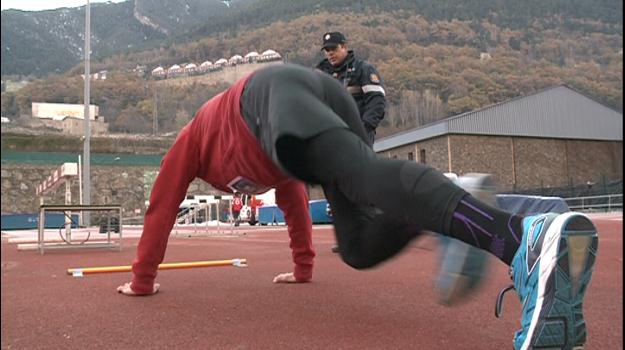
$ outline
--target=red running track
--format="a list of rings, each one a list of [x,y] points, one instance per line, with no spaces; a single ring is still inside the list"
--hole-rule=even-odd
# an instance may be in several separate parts
[[[53,251],[42,256],[32,251],[17,251],[15,244],[2,243],[2,349],[511,349],[513,332],[518,328],[520,305],[515,293],[509,293],[505,301],[503,319],[494,318],[495,298],[500,289],[508,284],[507,267],[493,258],[489,278],[481,290],[459,306],[445,307],[438,304],[433,289],[438,253],[435,239],[425,237],[415,242],[400,256],[372,270],[356,271],[341,262],[338,256],[329,251],[334,241],[330,227],[315,228],[314,237],[317,255],[314,281],[308,284],[278,285],[270,283],[275,274],[291,270],[287,231],[249,228],[245,236],[213,238],[171,238],[165,262],[248,258],[248,268],[222,267],[160,271],[161,292],[152,297],[126,297],[115,292],[116,286],[131,279],[128,273],[93,275],[77,278],[64,274],[67,268],[131,264],[138,239],[126,239],[124,251],[69,250]],[[586,349],[623,349],[623,264],[622,213],[615,219],[603,217],[595,220],[599,230],[600,243],[594,276],[586,296],[585,313],[590,335]]]

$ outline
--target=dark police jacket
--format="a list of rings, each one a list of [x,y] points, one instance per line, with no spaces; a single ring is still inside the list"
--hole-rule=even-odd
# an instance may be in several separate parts
[[[385,91],[383,86],[383,82],[378,72],[372,65],[365,61],[355,57],[354,52],[350,49],[346,58],[340,66],[336,67],[332,66],[326,58],[318,64],[316,68],[330,74],[345,86],[357,103],[361,117],[369,138],[370,144],[372,144],[375,136],[375,130],[380,122],[384,118],[386,105]]]

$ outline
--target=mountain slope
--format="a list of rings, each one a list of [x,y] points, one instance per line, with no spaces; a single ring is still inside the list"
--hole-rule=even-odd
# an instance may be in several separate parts
[[[118,53],[157,46],[170,36],[180,34],[214,17],[220,16],[230,9],[219,0],[137,0],[118,3],[95,3],[91,5],[92,58],[104,57]],[[67,8],[36,12],[13,10],[2,11],[1,26],[2,57],[1,62],[2,75],[29,75],[42,76],[47,74],[64,72],[80,62],[84,56],[85,6],[77,8]],[[233,1],[233,7],[246,2],[246,0]]]
[[[349,23],[349,14],[401,11],[418,14],[431,21],[440,20],[453,20],[488,21],[498,26],[513,29],[521,29],[537,21],[542,21],[547,28],[554,28],[551,19],[555,17],[564,19],[565,25],[579,29],[596,30],[595,22],[602,23],[601,32],[608,34],[622,34],[623,12],[622,2],[617,0],[555,0],[547,2],[539,0],[518,1],[512,0],[405,0],[395,1],[365,0],[357,2],[342,0],[232,0],[230,8],[219,0],[131,0],[121,3],[97,3],[91,5],[93,58],[105,57],[113,54],[155,47],[194,41],[208,36],[233,35],[240,29],[248,30],[263,27],[275,22],[292,20],[299,17],[326,11],[332,13],[345,13],[345,21]],[[84,43],[84,7],[35,12],[29,12],[12,10],[2,11],[2,75],[16,74],[42,76],[52,72],[64,72],[82,60]]]

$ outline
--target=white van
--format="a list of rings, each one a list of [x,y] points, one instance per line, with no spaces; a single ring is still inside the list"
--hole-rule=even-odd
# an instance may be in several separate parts
[[[252,225],[256,225],[258,223],[259,213],[259,208],[264,205],[271,205],[275,204],[275,189],[271,189],[263,194],[255,195],[242,194],[243,205],[239,217],[240,222],[246,222]]]

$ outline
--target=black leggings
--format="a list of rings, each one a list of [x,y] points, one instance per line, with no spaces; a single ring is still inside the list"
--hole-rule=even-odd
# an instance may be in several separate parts
[[[288,137],[283,137],[277,141],[278,156],[285,167],[299,178],[322,185],[327,199],[332,209],[337,241],[342,259],[351,266],[357,268],[371,267],[395,255],[423,230],[449,234],[453,211],[466,192],[454,184],[441,173],[430,166],[409,161],[379,158],[363,140],[347,129],[330,129],[308,140]]]

